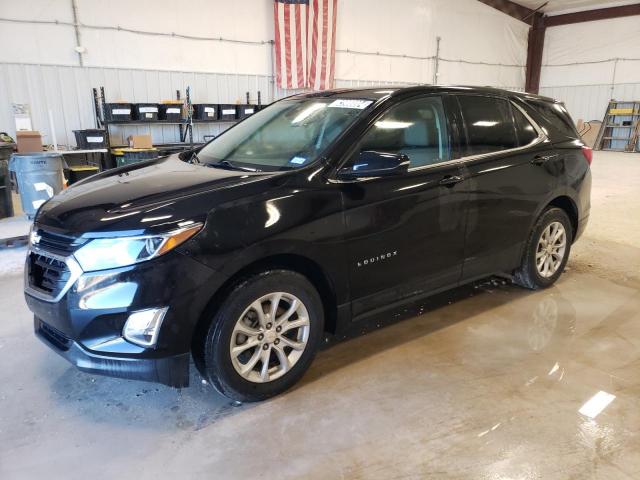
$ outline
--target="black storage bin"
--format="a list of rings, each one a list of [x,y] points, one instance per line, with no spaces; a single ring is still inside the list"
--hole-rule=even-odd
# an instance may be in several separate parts
[[[194,119],[199,120],[217,120],[219,111],[218,108],[219,106],[215,104],[194,104],[193,106],[194,110],[193,115]]]
[[[78,149],[97,149],[106,148],[106,131],[101,129],[87,129],[83,130],[74,130],[74,132]]]
[[[163,121],[177,122],[182,119],[182,104],[159,104],[158,107],[158,118]]]
[[[133,105],[133,110],[134,120],[143,122],[147,121],[152,122],[158,120],[158,104],[150,103],[138,103]]]
[[[232,121],[237,119],[237,105],[233,104],[220,104],[218,107],[218,119],[226,121]]]
[[[236,106],[237,110],[237,117],[238,119],[242,119],[247,117],[255,113],[256,109],[256,105],[249,104],[246,104],[242,105],[238,105]]]
[[[120,121],[126,122],[127,121],[131,121],[133,117],[132,105],[128,103],[106,103],[104,106],[104,114],[105,120],[109,122]]]
[[[68,174],[69,186],[79,181],[89,177],[100,172],[98,166],[71,166],[68,170]]]

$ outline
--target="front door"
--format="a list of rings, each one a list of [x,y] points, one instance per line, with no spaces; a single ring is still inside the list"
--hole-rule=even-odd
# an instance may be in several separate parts
[[[392,107],[378,118],[349,155],[345,166],[356,161],[361,151],[374,151],[407,155],[410,160],[409,172],[405,174],[347,181],[340,185],[343,197],[348,251],[353,315],[354,320],[400,303],[409,297],[423,295],[443,287],[455,285],[460,278],[464,250],[465,202],[461,170],[454,158],[450,129],[442,96],[422,96],[404,102]]]

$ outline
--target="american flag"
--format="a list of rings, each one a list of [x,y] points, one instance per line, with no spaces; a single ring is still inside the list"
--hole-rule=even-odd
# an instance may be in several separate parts
[[[279,87],[286,89],[310,88],[317,90],[332,88],[334,80],[335,54],[335,40],[337,0],[274,0],[275,40],[276,80]]]

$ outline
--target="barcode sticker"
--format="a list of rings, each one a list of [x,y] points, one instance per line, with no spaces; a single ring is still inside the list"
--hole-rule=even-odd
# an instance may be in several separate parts
[[[364,109],[374,102],[370,100],[352,99],[338,99],[328,105],[328,107],[339,108],[360,109],[360,110]]]
[[[142,113],[156,113],[158,112],[158,108],[156,107],[139,107],[139,112]]]
[[[214,112],[210,111],[211,112],[205,112],[207,113],[207,117],[212,117],[214,116]]]
[[[90,143],[101,143],[104,141],[104,137],[87,137],[87,142]]]
[[[166,111],[167,114],[174,114],[178,113],[179,114],[181,110],[180,108],[167,108]]]
[[[121,108],[117,109],[113,109],[112,112],[113,115],[128,115],[131,113],[131,109],[129,108]]]
[[[252,114],[254,113],[254,109],[252,108],[248,108],[244,110],[244,114],[247,115]]]
[[[223,109],[222,112],[223,115],[234,115],[236,113],[235,109]]]
[[[153,118],[153,114],[151,113],[145,113],[145,118]]]
[[[215,112],[215,111],[214,107],[204,107],[204,111],[207,112],[211,112],[211,113]]]

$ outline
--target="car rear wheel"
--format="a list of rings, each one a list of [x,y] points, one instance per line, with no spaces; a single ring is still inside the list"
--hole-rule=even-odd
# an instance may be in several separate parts
[[[313,286],[302,274],[284,270],[272,270],[252,276],[235,286],[215,314],[207,333],[203,350],[204,374],[219,392],[232,399],[245,402],[263,400],[287,390],[300,379],[311,363],[323,333],[323,312],[321,299]]]
[[[546,288],[553,284],[562,274],[568,259],[572,242],[572,228],[571,223],[567,215],[561,208],[550,207],[541,214],[532,231],[526,246],[521,265],[515,273],[514,279],[517,284],[525,288],[534,289]]]

